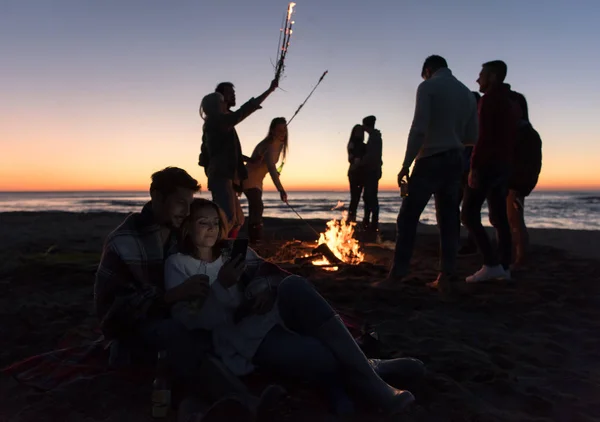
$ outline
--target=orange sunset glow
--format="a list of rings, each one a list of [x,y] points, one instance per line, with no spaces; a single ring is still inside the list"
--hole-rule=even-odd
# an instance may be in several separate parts
[[[224,5],[207,8],[184,6],[159,11],[149,7],[145,16],[135,6],[119,11],[107,7],[79,5],[60,15],[42,6],[23,14],[23,19],[6,19],[1,28],[13,42],[0,44],[0,52],[8,60],[0,84],[0,191],[89,190],[147,190],[151,173],[168,165],[183,167],[206,186],[203,169],[197,165],[203,123],[198,113],[199,101],[221,81],[231,81],[236,85],[237,107],[265,90],[273,76],[282,7],[265,7],[259,14],[250,4],[234,8],[235,36],[223,38],[217,43],[206,42],[219,30],[218,16],[232,11]],[[530,119],[543,140],[543,167],[537,189],[600,189],[597,159],[600,155],[600,131],[595,123],[599,111],[597,98],[588,94],[597,91],[597,77],[580,84],[575,78],[565,77],[573,69],[563,63],[582,63],[579,51],[593,51],[578,37],[578,49],[569,48],[564,33],[554,40],[554,32],[533,32],[525,39],[508,37],[496,51],[488,51],[505,26],[488,26],[475,37],[468,31],[455,31],[480,20],[456,16],[456,22],[436,21],[437,30],[453,34],[445,38],[428,34],[400,44],[396,40],[409,40],[423,14],[407,17],[399,5],[383,15],[365,4],[355,10],[357,22],[370,22],[355,40],[357,30],[340,18],[340,5],[320,6],[301,4],[294,9],[294,37],[287,52],[284,74],[279,88],[263,104],[263,108],[237,126],[244,153],[250,155],[255,145],[265,137],[270,120],[280,115],[289,119],[327,69],[329,73],[289,127],[290,151],[281,177],[286,190],[347,190],[347,144],[351,128],[366,115],[375,115],[383,137],[383,175],[379,188],[396,190],[396,176],[403,160],[423,58],[434,51],[446,57],[454,75],[472,90],[478,90],[476,80],[483,61],[500,57],[508,63],[508,82],[528,99]],[[541,64],[545,64],[543,78],[531,71]],[[268,176],[264,188],[273,189]],[[558,53],[566,58],[556,63]],[[108,20],[94,18],[96,12]]]

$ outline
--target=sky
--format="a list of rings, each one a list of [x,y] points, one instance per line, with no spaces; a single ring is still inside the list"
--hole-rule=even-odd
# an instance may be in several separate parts
[[[101,0],[0,0],[0,190],[146,190],[152,173],[169,165],[183,167],[206,187],[203,169],[197,165],[203,125],[197,109],[201,99],[223,80],[235,83],[239,105],[267,89],[273,75],[282,16],[288,7],[286,0]],[[265,136],[272,117],[291,117],[326,69],[329,73],[290,126],[290,153],[281,178],[288,191],[310,189],[347,189],[347,143],[352,126],[374,113],[384,142],[382,189],[393,189],[403,159],[423,61],[430,53],[445,56],[454,74],[474,91],[482,62],[500,58],[508,63],[508,82],[527,97],[531,121],[543,139],[543,167],[538,189],[600,189],[600,130],[597,123],[600,115],[600,58],[596,44],[600,37],[600,9],[595,0],[552,1],[493,0],[297,0],[294,29],[280,86],[253,115],[237,127],[246,155]]]

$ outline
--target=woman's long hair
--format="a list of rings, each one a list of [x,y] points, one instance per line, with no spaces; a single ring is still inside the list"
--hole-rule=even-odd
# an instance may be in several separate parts
[[[363,126],[360,124],[356,124],[353,128],[351,132],[349,140],[349,144],[357,142],[364,143],[364,140],[365,136]],[[357,135],[356,132],[360,132],[360,135]]]
[[[180,234],[179,251],[184,254],[189,255],[194,255],[195,247],[191,238],[191,235],[195,221],[196,221],[198,212],[207,208],[211,208],[216,211],[219,221],[219,231],[216,244],[213,248],[213,253],[215,258],[219,256],[222,247],[223,241],[227,237],[228,231],[228,226],[227,219],[224,213],[217,204],[209,200],[202,198],[195,198],[190,206],[190,212],[188,217],[184,220]]]
[[[220,104],[225,100],[222,94],[218,92],[213,92],[203,97],[200,107],[199,112],[202,119],[206,121],[208,117],[209,118],[221,114]]]
[[[275,139],[273,134],[275,129],[277,125],[282,124],[286,125],[287,129],[287,120],[283,117],[277,117],[272,120],[270,124],[268,133],[263,142],[270,144]],[[283,148],[280,157],[278,157],[277,162],[281,157],[284,163],[287,155],[288,147],[288,133],[286,130],[286,134],[283,141]]]

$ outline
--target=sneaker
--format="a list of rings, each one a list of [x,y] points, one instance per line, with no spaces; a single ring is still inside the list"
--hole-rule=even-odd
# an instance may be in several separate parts
[[[467,277],[466,280],[467,283],[473,283],[494,280],[499,280],[510,279],[510,272],[505,271],[501,264],[493,267],[483,265],[482,268],[472,275]]]

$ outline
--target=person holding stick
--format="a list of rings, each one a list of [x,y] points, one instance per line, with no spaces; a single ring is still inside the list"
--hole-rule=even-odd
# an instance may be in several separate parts
[[[247,172],[244,164],[240,141],[236,131],[235,126],[259,109],[264,101],[278,86],[278,80],[274,79],[267,90],[256,98],[252,98],[234,112],[228,111],[228,106],[232,105],[231,98],[226,102],[224,95],[219,92],[214,92],[205,96],[202,100],[199,113],[205,122],[203,126],[203,142],[199,164],[204,167],[208,180],[208,188],[211,192],[213,200],[221,207],[227,216],[229,227],[228,234],[230,238],[235,238],[244,222],[244,218],[236,191],[241,192],[242,183],[247,177]],[[235,104],[235,96],[233,92],[233,104]]]
[[[273,182],[277,189],[283,202],[287,204],[287,194],[280,180],[280,176],[278,171],[276,165],[280,157],[285,161],[288,148],[288,132],[286,119],[282,117],[277,117],[271,121],[268,133],[264,140],[259,143],[255,148],[246,166],[248,177],[243,183],[244,193],[248,199],[249,215],[249,223],[248,230],[250,243],[255,244],[261,240],[263,224],[262,220],[264,208],[262,197],[263,187],[263,181],[267,173],[269,173]]]

